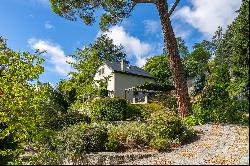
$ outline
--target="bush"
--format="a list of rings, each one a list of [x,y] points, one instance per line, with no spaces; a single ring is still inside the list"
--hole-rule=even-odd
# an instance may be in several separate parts
[[[119,124],[118,125],[110,124],[107,126],[108,132],[108,141],[106,144],[106,150],[113,151],[118,151],[123,150],[129,148],[139,148],[147,146],[150,146],[159,150],[165,150],[169,148],[173,144],[181,144],[187,142],[192,139],[195,135],[195,133],[187,127],[183,126],[180,119],[176,113],[168,111],[159,110],[153,113],[152,113],[147,123],[135,122],[131,122]]]
[[[91,121],[114,121],[125,120],[125,116],[127,107],[127,103],[125,99],[119,98],[103,98],[95,100],[90,107],[90,113]]]
[[[249,115],[245,113],[243,113],[240,120],[240,123],[244,125],[249,125]]]
[[[249,104],[247,101],[227,98],[223,98],[225,99],[210,100],[206,100],[201,102],[197,102],[193,104],[192,111],[192,115],[189,116],[183,120],[183,124],[191,126],[195,125],[199,125],[203,124],[207,122],[226,123],[235,123],[248,124],[248,120],[245,115],[245,114],[248,110]]]
[[[154,148],[159,150],[160,151],[164,151],[169,149],[171,144],[170,140],[169,140],[165,138],[157,138],[155,139],[151,139],[150,144],[150,146]]]
[[[181,125],[181,120],[176,113],[168,111],[159,111],[152,114],[149,120],[149,124],[150,130],[154,133],[156,137],[159,137],[171,139],[181,132],[181,128],[182,124]]]
[[[184,126],[182,126],[181,129],[181,133],[179,133],[173,141],[174,142],[178,144],[184,144],[189,142],[193,140],[197,136],[195,131],[191,128]]]
[[[192,115],[189,116],[182,120],[182,123],[187,126],[191,126],[204,124],[205,123],[209,121],[210,119],[210,115],[209,110],[208,110],[204,108],[203,107],[202,103],[197,103],[192,105]]]
[[[122,149],[122,146],[120,142],[116,138],[110,137],[109,137],[108,141],[105,145],[107,151],[118,151],[121,147]]]
[[[155,103],[149,103],[151,104],[147,104],[141,105],[142,111],[141,113],[143,118],[145,119],[149,119],[152,113],[155,113],[162,110],[166,110],[165,109],[162,105]]]
[[[105,144],[107,141],[108,136],[106,128],[103,125],[99,124],[93,124],[79,123],[81,124],[73,125],[71,126],[63,129],[62,131],[58,132],[57,138],[59,142],[59,144],[57,148],[58,153],[63,155],[61,156],[63,157],[67,156],[71,157],[80,156],[85,153],[102,151],[105,150]]]
[[[109,139],[112,140],[114,139],[119,141],[121,146],[122,144],[124,148],[136,148],[139,146],[144,146],[148,144],[151,136],[150,132],[148,129],[148,128],[147,124],[143,123],[135,122],[129,122],[131,123],[122,124],[116,125],[118,126],[111,125],[108,127]]]
[[[175,91],[168,91],[170,92],[166,92],[158,94],[157,94],[153,100],[157,101],[158,102],[164,107],[170,110],[175,111],[177,110],[177,103],[176,98]]]
[[[108,97],[108,90],[105,88],[99,88],[97,92],[98,96],[103,97]]]
[[[127,108],[128,108],[126,113],[127,117],[127,118],[134,117],[139,117],[144,119],[145,120],[149,119],[150,115],[155,112],[162,110],[166,110],[165,109],[162,105],[155,103],[150,103],[148,104],[129,104]]]
[[[169,140],[174,144],[182,144],[188,142],[193,139],[196,135],[193,130],[183,125],[181,120],[177,114],[171,111],[160,111],[153,114],[151,114],[151,116],[149,120],[149,128],[150,130],[153,134],[153,139],[164,139]]]
[[[129,104],[127,105],[126,114],[126,120],[136,120],[136,118],[141,117],[142,117],[142,107],[141,109],[140,105],[136,104]]]
[[[47,115],[48,117],[46,119],[45,123],[45,127],[53,130],[58,131],[65,127],[76,124],[81,122],[88,121],[86,116],[77,112],[69,112],[65,113],[59,113],[52,115]]]

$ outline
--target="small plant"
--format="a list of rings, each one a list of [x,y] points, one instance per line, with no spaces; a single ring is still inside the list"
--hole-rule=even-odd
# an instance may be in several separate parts
[[[157,138],[155,139],[151,139],[150,143],[149,145],[154,148],[160,151],[164,151],[169,149],[171,144],[171,141],[167,140],[169,139],[163,138]]]
[[[189,116],[182,120],[182,123],[187,126],[191,126],[204,124],[204,123],[209,121],[210,117],[209,109],[208,111],[207,109],[203,107],[202,103],[198,103],[198,102],[194,104],[193,103],[192,110],[192,115]]]
[[[105,145],[107,151],[119,151],[122,146],[120,142],[115,138],[110,137],[108,141]]]

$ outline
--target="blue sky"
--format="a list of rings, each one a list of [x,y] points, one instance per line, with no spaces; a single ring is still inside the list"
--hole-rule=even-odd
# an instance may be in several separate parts
[[[45,71],[39,78],[41,82],[49,82],[55,85],[62,79],[67,79],[67,73],[72,69],[65,61],[74,61],[66,55],[73,54],[76,48],[80,48],[94,41],[98,35],[102,33],[100,30],[97,22],[92,26],[85,26],[81,20],[74,22],[69,21],[54,14],[49,4],[49,0],[1,0],[0,11],[0,35],[7,39],[7,43],[9,47],[15,50],[34,52],[35,49],[46,50],[48,51],[41,56],[46,60],[43,64]],[[192,45],[205,39],[210,40],[218,26],[222,26],[225,29],[233,20],[238,15],[234,12],[239,9],[241,0],[182,0],[172,17],[172,23],[176,36],[181,36],[185,41],[190,51],[192,51]],[[163,48],[163,40],[161,28],[157,11],[154,5],[148,4],[137,5],[131,15],[120,24],[111,28],[111,32],[106,34],[118,45],[122,44],[129,60],[132,65],[136,65],[140,67],[144,65],[147,58],[161,53]],[[173,4],[173,0],[169,0],[169,4]]]

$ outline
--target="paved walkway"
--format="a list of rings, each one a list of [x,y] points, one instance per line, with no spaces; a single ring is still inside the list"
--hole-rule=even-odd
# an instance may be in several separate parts
[[[183,146],[179,148],[168,153],[162,153],[156,156],[145,159],[135,161],[125,164],[142,165],[249,165],[249,126],[231,125],[224,125],[208,124],[192,127],[199,132],[199,139],[192,143]]]

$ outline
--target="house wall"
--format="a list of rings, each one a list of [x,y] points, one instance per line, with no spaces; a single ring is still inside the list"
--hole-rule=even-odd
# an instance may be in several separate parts
[[[95,76],[94,79],[95,80],[99,80],[104,79],[104,77],[110,76],[107,86],[107,90],[112,91],[116,90],[115,89],[115,83],[114,74],[112,70],[106,65],[101,66],[98,70],[98,71]],[[104,69],[104,74],[99,75],[99,69],[100,71],[103,67]],[[97,86],[99,85],[97,84],[96,84]]]
[[[115,72],[114,75],[115,81],[114,79],[115,85],[115,92],[114,96],[116,97],[120,97],[124,98],[125,96],[125,89],[134,87],[138,84],[142,84],[146,82],[154,82],[154,80],[150,78],[147,78],[139,76],[132,75],[120,73]],[[126,94],[126,98],[129,100],[132,100],[132,95],[130,94]]]

